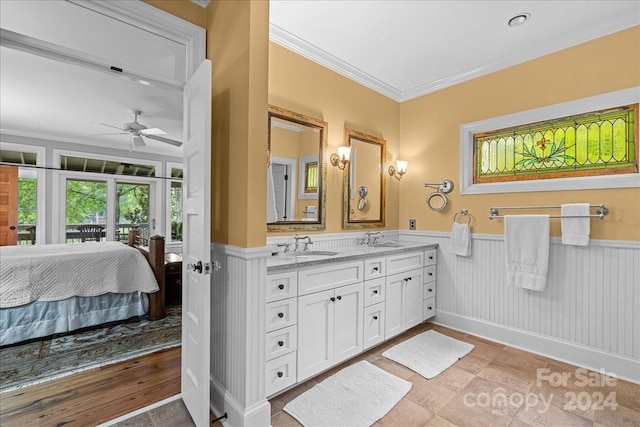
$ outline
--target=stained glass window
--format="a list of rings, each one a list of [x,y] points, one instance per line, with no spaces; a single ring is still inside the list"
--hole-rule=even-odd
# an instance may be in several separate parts
[[[638,104],[634,104],[615,108],[591,112],[497,130],[482,132],[473,135],[474,145],[474,183],[509,181],[627,173],[634,173],[638,171],[638,128]]]

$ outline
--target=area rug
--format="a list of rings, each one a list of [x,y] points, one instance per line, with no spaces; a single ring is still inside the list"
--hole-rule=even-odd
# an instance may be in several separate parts
[[[411,388],[412,384],[389,373],[377,367],[366,361],[361,361],[341,370],[313,387],[285,405],[284,410],[305,426],[310,427],[326,426],[337,427],[349,427],[370,426],[393,408]]]
[[[458,360],[473,350],[474,346],[468,343],[457,340],[432,330],[429,330],[394,346],[382,353],[382,356],[399,363],[418,373],[425,378],[430,379],[438,375],[451,366]]]
[[[137,319],[123,323],[113,323],[75,333],[49,337],[45,339],[0,348],[0,393],[58,378],[75,373],[115,363],[164,349],[181,346],[181,306],[172,306],[167,308],[167,317],[156,321],[150,321],[145,318]]]

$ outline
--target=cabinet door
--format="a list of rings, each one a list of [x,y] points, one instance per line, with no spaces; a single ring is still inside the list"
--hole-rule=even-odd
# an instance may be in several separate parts
[[[335,332],[334,337],[335,347],[335,354],[334,363],[338,363],[360,353],[363,348],[363,283],[353,284],[335,289]]]
[[[424,307],[423,300],[423,271],[421,269],[406,273],[406,277],[408,278],[405,283],[405,299],[406,297],[404,308],[404,328],[405,330],[417,325],[423,321],[423,311]]]
[[[405,287],[405,279],[406,275],[402,274],[397,274],[392,276],[388,276],[386,280],[385,289],[386,294],[385,299],[385,339],[388,339],[404,331],[404,320],[403,316],[404,308],[404,300],[403,296]]]
[[[334,289],[298,297],[298,347],[297,380],[302,381],[332,366],[334,350],[334,317],[335,303],[331,300],[334,296]]]
[[[375,345],[384,341],[384,322],[385,306],[383,302],[364,308],[364,318],[363,349],[366,350]]]

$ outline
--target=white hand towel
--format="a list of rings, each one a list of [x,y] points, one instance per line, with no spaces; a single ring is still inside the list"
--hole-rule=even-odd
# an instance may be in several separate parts
[[[275,193],[275,187],[273,177],[271,164],[267,168],[267,223],[275,222],[278,220],[277,215]]]
[[[578,203],[574,204],[561,204],[561,216],[585,216],[585,218],[561,218],[562,242],[565,245],[588,246],[589,242],[590,228],[590,207],[588,203]]]
[[[467,257],[471,255],[471,237],[470,228],[468,223],[461,224],[454,221],[451,232],[449,243],[449,252],[457,255]]]
[[[543,291],[546,287],[549,253],[549,215],[522,215],[512,216],[508,215],[504,217],[505,241],[505,250],[507,269],[507,285],[539,291]]]

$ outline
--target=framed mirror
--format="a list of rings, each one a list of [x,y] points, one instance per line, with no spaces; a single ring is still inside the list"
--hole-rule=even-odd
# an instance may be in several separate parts
[[[271,105],[268,109],[268,146],[269,160],[267,170],[267,231],[278,231],[324,230],[326,213],[326,164],[324,160],[326,152],[328,124],[321,120]]]
[[[384,139],[353,130],[345,128],[344,144],[351,147],[351,159],[344,178],[344,209],[343,214],[344,228],[364,228],[385,227],[386,178],[383,169],[386,159],[386,143]]]

